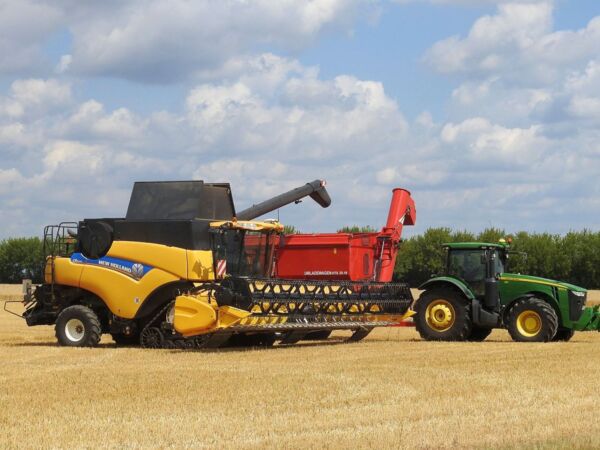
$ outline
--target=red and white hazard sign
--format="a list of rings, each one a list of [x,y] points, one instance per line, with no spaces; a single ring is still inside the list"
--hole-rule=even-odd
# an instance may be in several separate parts
[[[226,272],[226,260],[222,259],[218,260],[216,266],[217,272],[216,274],[217,278],[222,278],[225,276]]]

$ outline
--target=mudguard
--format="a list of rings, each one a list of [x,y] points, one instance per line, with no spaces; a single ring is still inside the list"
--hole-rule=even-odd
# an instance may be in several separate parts
[[[427,281],[417,288],[421,290],[431,289],[439,286],[440,287],[451,285],[461,291],[469,301],[475,299],[475,296],[469,287],[465,283],[458,279],[453,277],[447,277],[443,276],[433,278]]]

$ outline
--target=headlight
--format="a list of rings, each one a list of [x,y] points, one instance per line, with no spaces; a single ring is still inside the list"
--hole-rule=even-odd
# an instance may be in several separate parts
[[[585,292],[571,291],[572,294],[578,297],[585,297],[586,293]]]

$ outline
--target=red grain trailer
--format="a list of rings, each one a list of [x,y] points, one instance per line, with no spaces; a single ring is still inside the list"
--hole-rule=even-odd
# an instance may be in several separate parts
[[[393,192],[387,222],[380,232],[368,233],[330,233],[285,235],[276,249],[276,276],[280,278],[367,281],[391,282],[398,247],[404,225],[414,225],[416,220],[416,207],[409,191],[397,187]]]

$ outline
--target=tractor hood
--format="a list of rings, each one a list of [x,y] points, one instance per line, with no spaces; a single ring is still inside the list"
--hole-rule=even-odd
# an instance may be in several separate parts
[[[579,292],[587,292],[586,289],[572,284],[555,280],[532,276],[527,275],[507,273],[500,274],[500,281],[507,281],[531,283],[546,285],[562,288],[572,291]]]

